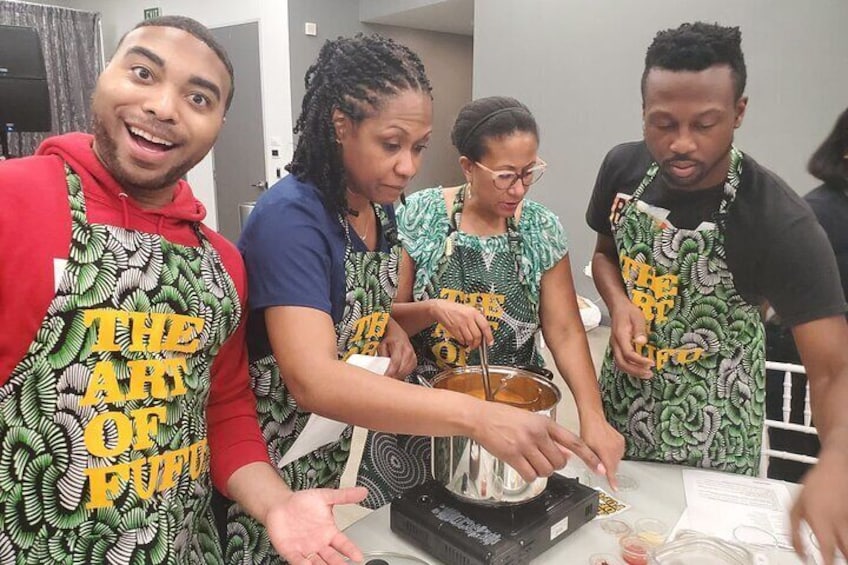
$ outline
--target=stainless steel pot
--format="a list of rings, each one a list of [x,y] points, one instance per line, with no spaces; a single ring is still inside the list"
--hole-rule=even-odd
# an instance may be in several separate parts
[[[431,447],[433,477],[457,497],[470,502],[487,505],[500,505],[525,502],[541,494],[547,483],[547,478],[540,478],[528,483],[511,467],[484,449],[480,444],[468,437],[454,436],[450,437],[433,437]],[[560,390],[548,380],[528,370],[491,365],[489,378],[495,401],[505,403],[555,419],[557,405],[561,398]],[[485,398],[481,368],[477,366],[467,366],[447,370],[437,375],[430,384],[435,388],[470,394],[481,399]]]

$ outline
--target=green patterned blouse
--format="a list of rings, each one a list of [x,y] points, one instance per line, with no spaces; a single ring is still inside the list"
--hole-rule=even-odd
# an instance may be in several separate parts
[[[541,357],[537,352],[532,338],[539,327],[539,305],[542,275],[564,257],[567,252],[566,238],[558,218],[544,206],[526,199],[517,225],[511,222],[508,233],[485,237],[473,235],[452,228],[460,223],[464,191],[460,189],[450,211],[446,207],[443,188],[423,189],[411,195],[397,213],[400,240],[416,264],[413,292],[414,300],[464,296],[470,304],[473,297],[483,293],[500,301],[496,308],[483,308],[495,335],[495,345],[490,354],[491,363],[541,364]],[[420,363],[419,374],[431,378],[439,369],[473,362],[473,355],[463,351],[450,356],[446,351],[463,349],[434,327],[425,330],[414,339]],[[445,340],[440,354],[439,340]]]

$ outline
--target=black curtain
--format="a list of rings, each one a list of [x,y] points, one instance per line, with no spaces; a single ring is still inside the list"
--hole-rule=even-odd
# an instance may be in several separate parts
[[[74,131],[91,131],[90,101],[102,63],[100,14],[59,7],[0,0],[0,24],[32,27],[39,31],[44,57],[51,104],[52,132],[14,132],[9,135],[9,148],[11,153],[18,156],[31,155],[45,137],[52,135]]]

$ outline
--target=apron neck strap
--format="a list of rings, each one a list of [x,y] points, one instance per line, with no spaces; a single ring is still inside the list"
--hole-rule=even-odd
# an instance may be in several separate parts
[[[456,247],[456,236],[461,220],[461,216],[464,206],[465,194],[467,183],[458,189],[453,201],[449,214],[449,227],[445,239],[444,250],[440,257],[435,271],[437,278],[441,277]],[[510,252],[515,261],[520,282],[524,284],[524,273],[521,267],[521,246],[523,239],[520,233],[514,216],[510,216],[507,220],[507,235]]]
[[[725,216],[730,205],[734,201],[740,182],[741,177],[743,156],[742,152],[732,145],[729,152],[730,156],[730,161],[724,185],[723,197],[716,215],[720,220]],[[659,165],[655,160],[650,166],[642,180],[632,195],[632,200],[634,201],[640,198],[643,193],[655,178],[659,171]]]
[[[466,191],[468,184],[466,183],[457,190],[449,215],[449,226],[448,237],[451,237],[459,228],[461,221],[461,217],[464,207]],[[518,245],[520,244],[521,238],[516,220],[514,216],[509,216],[506,221],[507,227],[507,233],[509,240],[510,248],[517,257],[519,252]]]
[[[380,235],[385,239],[389,247],[393,248],[400,245],[396,223],[392,222],[383,206],[371,202],[372,209],[380,225],[380,234],[378,234],[378,250],[380,247]],[[353,246],[350,235],[351,228],[349,222],[344,215],[340,213],[337,218],[345,233],[346,243],[349,248]]]

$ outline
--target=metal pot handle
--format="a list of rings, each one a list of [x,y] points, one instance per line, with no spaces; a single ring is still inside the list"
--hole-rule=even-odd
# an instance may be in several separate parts
[[[418,381],[417,382],[418,384],[425,387],[429,388],[433,388],[433,387],[429,380],[424,377],[420,375],[414,375],[410,380]]]
[[[552,371],[544,367],[536,365],[519,365],[514,368],[518,369],[525,370],[540,376],[552,382],[554,376]]]

